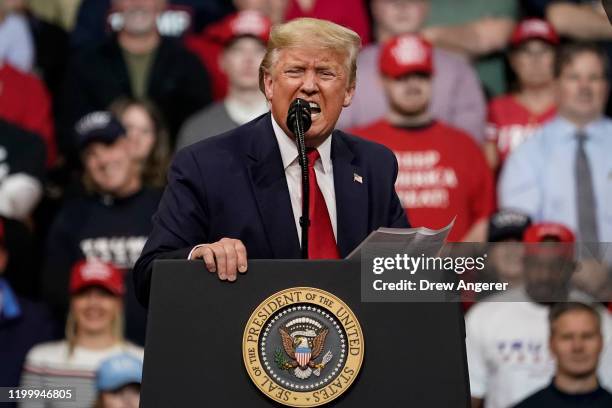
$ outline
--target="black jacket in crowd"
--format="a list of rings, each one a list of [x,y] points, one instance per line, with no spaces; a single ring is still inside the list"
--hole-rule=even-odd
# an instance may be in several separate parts
[[[111,103],[120,97],[133,97],[129,74],[117,36],[114,35],[98,46],[81,50],[73,57],[68,69],[65,81],[61,118],[61,150],[74,153],[74,124],[83,116],[91,111],[107,109]],[[173,141],[184,120],[192,114],[211,102],[209,75],[196,56],[191,53],[184,47],[179,39],[162,37],[156,52],[149,76],[147,91],[147,98],[156,104],[162,113],[170,131]]]
[[[135,299],[131,269],[139,256],[152,227],[151,218],[157,208],[161,195],[161,191],[146,188],[126,198],[114,199],[109,196],[96,195],[75,199],[65,204],[55,219],[48,234],[45,255],[45,264],[42,274],[42,295],[47,304],[51,306],[58,320],[64,319],[68,310],[69,300],[69,284],[71,268],[78,261],[85,258],[109,262],[126,271],[125,282],[127,292],[125,298],[126,338],[143,345],[145,332],[146,312]]]

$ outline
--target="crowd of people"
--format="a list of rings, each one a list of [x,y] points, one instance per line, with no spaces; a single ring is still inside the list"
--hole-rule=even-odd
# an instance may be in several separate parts
[[[466,337],[473,407],[612,406],[612,341],[612,317],[603,303],[612,301],[611,269],[597,261],[612,261],[600,242],[612,242],[612,125],[609,95],[612,28],[600,0],[460,0],[395,0],[0,0],[0,362],[0,386],[75,387],[79,401],[20,406],[137,407],[146,323],[146,309],[136,300],[132,269],[147,241],[173,156],[180,149],[248,123],[269,110],[260,68],[272,25],[306,16],[334,21],[358,33],[363,44],[357,59],[357,83],[352,102],[341,114],[336,128],[389,147],[399,162],[395,189],[413,227],[441,228],[455,220],[448,239],[453,242],[487,242],[492,266],[487,279],[510,282],[512,290],[472,306],[466,314]],[[555,306],[541,289],[541,269],[570,274],[577,289],[553,294],[568,300]],[[577,267],[575,250],[528,254],[511,243],[539,243],[548,241],[581,246],[583,266]]]

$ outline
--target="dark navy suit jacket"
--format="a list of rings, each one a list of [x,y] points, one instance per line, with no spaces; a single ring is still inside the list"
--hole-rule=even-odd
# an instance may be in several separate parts
[[[191,145],[178,152],[169,171],[168,184],[153,220],[153,229],[134,270],[136,293],[142,303],[147,305],[153,259],[185,259],[195,244],[215,242],[225,237],[240,239],[246,247],[248,259],[293,259],[301,257],[300,246],[279,147],[273,131],[270,112],[229,132]],[[380,227],[409,227],[409,223],[394,188],[397,171],[397,162],[393,153],[384,146],[358,138],[336,130],[332,135],[331,155],[333,167],[337,214],[337,243],[341,257],[345,257],[372,231]],[[355,175],[361,176],[362,184],[355,180]]]

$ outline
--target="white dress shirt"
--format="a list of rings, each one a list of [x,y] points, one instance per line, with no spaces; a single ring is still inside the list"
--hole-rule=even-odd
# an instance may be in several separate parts
[[[301,169],[298,158],[298,151],[296,143],[292,141],[278,124],[272,115],[270,115],[274,132],[280,151],[290,197],[298,238],[301,245],[301,227],[299,221],[302,211]],[[327,206],[334,235],[337,242],[337,217],[333,170],[333,166],[331,158],[331,146],[332,136],[329,136],[317,149],[321,158],[316,161],[314,168],[318,185],[321,191]],[[190,252],[187,259],[191,259],[193,251],[204,244],[195,245]]]
[[[301,228],[299,221],[302,214],[302,202],[301,169],[299,163],[297,145],[286,134],[271,115],[273,129],[279,146],[289,192],[295,221],[299,239],[301,245]],[[329,214],[334,235],[337,241],[337,218],[333,170],[333,166],[331,158],[331,146],[332,136],[329,136],[317,149],[321,158],[316,162],[314,167],[318,185],[324,198]]]

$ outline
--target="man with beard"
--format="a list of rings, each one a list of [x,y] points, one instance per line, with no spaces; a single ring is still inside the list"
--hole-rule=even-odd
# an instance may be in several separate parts
[[[612,150],[612,120],[603,116],[608,93],[608,61],[604,53],[595,45],[587,43],[575,43],[564,46],[556,57],[555,69],[558,97],[558,115],[510,156],[502,172],[499,187],[499,203],[502,208],[513,208],[527,213],[535,222],[544,220],[565,224],[576,232],[579,242],[612,242],[612,207],[608,204],[612,193],[612,162],[609,155]]]
[[[160,36],[156,24],[156,18],[166,4],[165,0],[114,0],[113,5],[123,17],[123,28],[117,33],[98,46],[82,50],[72,61],[67,74],[63,120],[63,138],[70,137],[74,123],[84,115],[92,111],[105,109],[115,100],[122,96],[137,99],[149,99],[157,105],[166,119],[173,140],[184,120],[189,116],[209,103],[211,99],[208,75],[197,58],[185,49],[178,39]],[[74,147],[74,140],[64,140],[64,149]]]
[[[454,227],[449,236],[449,240],[484,241],[489,216],[493,208],[493,185],[492,176],[480,149],[469,135],[432,118],[429,112],[432,90],[432,76],[434,69],[432,59],[432,46],[418,35],[406,34],[392,39],[383,46],[379,60],[380,70],[383,76],[383,84],[390,106],[386,117],[366,127],[355,129],[353,133],[383,144],[392,149],[398,158],[399,173],[396,185],[397,192],[413,226],[423,226],[436,229],[446,226],[456,217]]]

